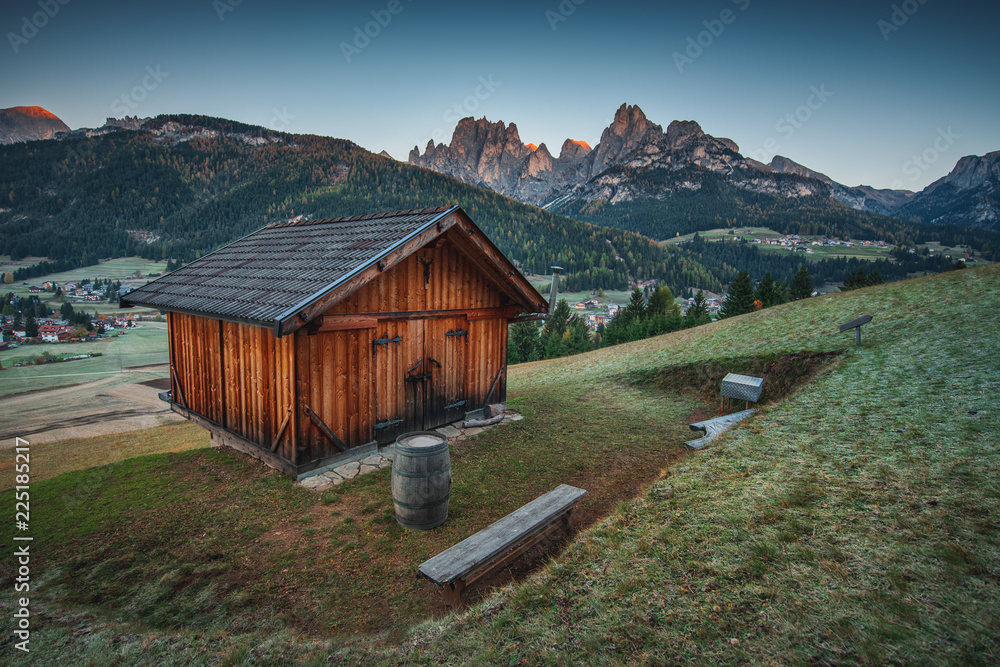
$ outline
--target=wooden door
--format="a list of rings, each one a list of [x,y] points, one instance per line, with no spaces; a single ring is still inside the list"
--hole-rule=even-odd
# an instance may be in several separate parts
[[[463,316],[437,319],[402,321],[383,321],[378,324],[372,344],[376,413],[375,438],[382,444],[394,442],[397,435],[412,431],[429,430],[463,418],[466,412],[465,383],[466,348],[468,344],[468,323]]]
[[[468,321],[463,317],[452,317],[428,321],[425,336],[425,350],[428,356],[429,370],[431,374],[424,417],[424,430],[463,419],[467,410],[465,390],[466,350],[468,346],[469,334]]]

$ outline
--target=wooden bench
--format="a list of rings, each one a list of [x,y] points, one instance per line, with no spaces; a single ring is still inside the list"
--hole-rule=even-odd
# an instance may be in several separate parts
[[[585,490],[563,484],[518,509],[482,530],[421,564],[418,569],[421,574],[442,587],[442,593],[446,604],[454,609],[463,607],[462,594],[465,588],[477,580],[497,570],[526,552],[538,543],[570,528],[573,509],[586,494]]]

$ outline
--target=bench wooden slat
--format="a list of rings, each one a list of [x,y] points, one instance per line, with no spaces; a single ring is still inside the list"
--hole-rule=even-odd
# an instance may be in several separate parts
[[[577,502],[586,494],[585,490],[563,484],[511,513],[484,529],[419,565],[419,572],[435,583],[444,584],[461,579],[466,574],[483,563],[489,561],[514,546],[527,535],[544,526]]]

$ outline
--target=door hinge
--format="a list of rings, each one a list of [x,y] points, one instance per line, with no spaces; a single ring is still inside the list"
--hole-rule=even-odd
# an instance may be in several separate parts
[[[380,338],[374,339],[372,342],[372,357],[376,357],[376,352],[379,346],[387,346],[391,343],[399,343],[403,341],[403,338],[399,336],[390,339],[386,333]]]
[[[464,336],[466,344],[468,344],[468,330],[456,330],[454,331],[450,331],[445,334],[446,337],[455,337]]]
[[[386,429],[399,424],[403,423],[402,418],[397,420],[389,421],[388,420],[374,425],[374,429],[377,430]]]

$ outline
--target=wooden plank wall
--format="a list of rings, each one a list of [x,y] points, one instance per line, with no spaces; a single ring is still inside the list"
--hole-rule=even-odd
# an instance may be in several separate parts
[[[275,339],[270,330],[246,324],[216,321],[221,328],[224,351],[222,361],[227,390],[223,394],[226,410],[225,422],[218,423],[249,440],[269,449],[289,409],[293,407],[294,350],[293,341],[287,338]],[[293,431],[287,428],[275,452],[292,462],[294,454]]]
[[[177,372],[188,408],[233,432],[269,449],[288,410],[292,407],[293,343],[290,338],[275,339],[269,330],[245,324],[227,322],[180,313],[170,313],[172,362]],[[292,461],[294,431],[287,430],[276,453]]]
[[[325,314],[379,313],[448,310],[463,310],[505,306],[510,302],[466,255],[449,242],[446,235],[433,244],[418,251],[330,308]],[[430,280],[425,280],[425,262],[430,262]]]
[[[490,400],[495,403],[505,400],[506,378],[506,356],[507,322],[503,319],[469,321],[469,344],[466,357],[468,369],[466,376],[466,394],[469,410],[479,409],[483,406],[490,388],[498,372],[503,369],[498,386]]]
[[[339,438],[351,448],[374,441],[373,430],[374,398],[371,373],[371,344],[373,328],[309,334],[301,331],[294,335],[298,368],[296,376],[300,418],[298,424],[297,437],[300,450],[298,464],[304,463],[336,454],[340,451],[334,443],[330,442],[304,413],[304,406],[308,405]]]
[[[180,383],[180,392],[174,392],[174,401],[183,396],[187,408],[220,424],[222,417],[221,390],[221,376],[218,361],[220,354],[219,338],[217,331],[218,321],[179,313],[171,313],[169,320],[171,341],[171,362]]]

